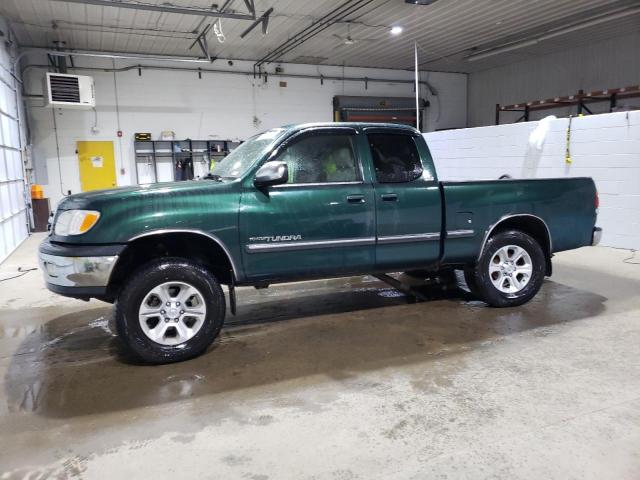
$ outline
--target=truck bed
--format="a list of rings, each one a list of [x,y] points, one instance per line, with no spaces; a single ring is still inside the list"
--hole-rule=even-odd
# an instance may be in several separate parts
[[[443,243],[442,263],[455,263],[471,261],[478,256],[485,237],[496,223],[509,216],[528,215],[538,217],[544,221],[551,237],[550,253],[590,245],[596,218],[594,206],[597,196],[595,184],[591,178],[579,178],[517,179],[440,182],[444,217],[444,231],[448,233]],[[467,232],[461,235],[455,232]]]

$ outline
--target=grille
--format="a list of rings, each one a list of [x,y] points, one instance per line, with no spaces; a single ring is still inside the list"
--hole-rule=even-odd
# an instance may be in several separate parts
[[[67,102],[80,103],[80,96],[79,81],[77,77],[53,75],[49,76],[51,95],[51,101],[56,102]]]

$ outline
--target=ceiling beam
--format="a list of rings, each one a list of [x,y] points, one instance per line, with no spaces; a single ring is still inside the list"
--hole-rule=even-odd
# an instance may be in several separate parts
[[[256,27],[257,25],[262,24],[262,31],[263,35],[266,35],[268,27],[268,23],[270,18],[270,15],[273,11],[273,6],[266,11],[264,13],[261,17],[257,19],[246,29],[241,33],[240,38],[242,39]]]
[[[209,52],[208,44],[206,36],[213,24],[208,24],[202,31],[188,49],[190,50],[197,44],[199,45],[206,58],[211,62],[214,62]]]
[[[248,11],[253,14],[254,20],[255,18],[255,7],[254,0],[244,0],[246,6]]]
[[[230,6],[233,1],[234,0],[226,0],[224,4],[219,8],[219,12],[224,12]]]
[[[155,11],[165,13],[171,13],[210,17],[225,18],[244,20],[255,20],[255,9],[250,13],[245,14],[241,13],[228,12],[187,7],[179,7],[167,5],[160,5],[145,3],[131,3],[114,0],[52,0],[60,2],[121,8],[126,8],[140,10]]]

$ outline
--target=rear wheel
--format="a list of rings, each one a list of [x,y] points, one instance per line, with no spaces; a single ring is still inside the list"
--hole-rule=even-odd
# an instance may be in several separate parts
[[[469,286],[471,291],[477,290],[477,295],[491,306],[498,307],[505,307],[521,305],[530,300],[541,288],[545,274],[545,256],[543,250],[536,240],[523,232],[515,230],[509,230],[497,234],[489,239],[476,266],[465,275],[473,283]]]
[[[224,319],[226,306],[223,292],[216,278],[206,269],[185,259],[175,258],[165,258],[149,263],[138,270],[122,290],[116,305],[116,324],[118,333],[132,352],[143,360],[150,363],[168,363],[190,359],[203,353],[213,341],[221,329]]]

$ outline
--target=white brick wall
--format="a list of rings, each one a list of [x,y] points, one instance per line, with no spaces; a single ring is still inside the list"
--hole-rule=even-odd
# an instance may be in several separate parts
[[[540,122],[533,122],[434,132],[424,134],[434,159],[440,180],[494,179],[505,173],[517,178],[536,178],[585,176],[594,178],[600,197],[600,210],[598,223],[604,230],[602,245],[640,250],[640,111],[634,111],[579,117],[572,120],[570,148],[572,164],[565,163],[566,134],[568,118],[558,119],[551,122],[541,150],[529,145],[529,137]]]

